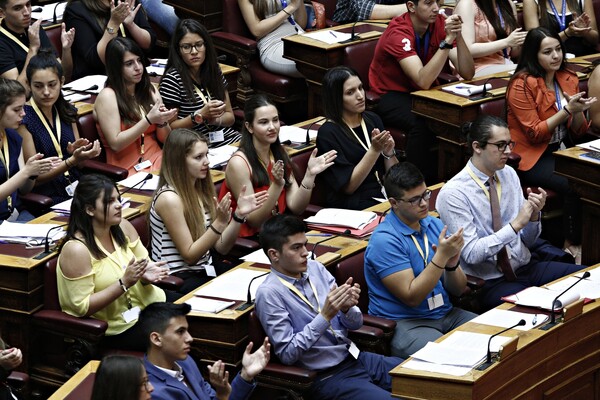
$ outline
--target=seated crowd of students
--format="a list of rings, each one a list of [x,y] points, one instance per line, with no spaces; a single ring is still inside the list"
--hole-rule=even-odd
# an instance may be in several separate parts
[[[466,285],[466,273],[485,279],[481,300],[486,309],[500,304],[502,296],[570,274],[584,267],[555,261],[542,264],[534,248],[541,232],[540,214],[550,188],[564,197],[564,249],[581,261],[581,207],[565,178],[554,175],[553,151],[570,146],[591,127],[589,113],[599,113],[600,73],[591,74],[589,95],[579,90],[579,80],[566,61],[567,54],[595,54],[599,37],[592,2],[567,1],[560,12],[553,0],[524,0],[524,27],[519,26],[515,5],[507,0],[460,0],[450,17],[441,14],[439,1],[429,0],[386,2],[339,0],[335,18],[344,22],[375,18],[393,18],[377,44],[368,75],[370,87],[382,97],[376,112],[367,111],[363,82],[355,71],[343,65],[328,70],[323,81],[323,108],[327,120],[321,127],[303,176],[295,176],[293,163],[279,139],[281,123],[276,105],[264,94],[246,100],[241,133],[235,130],[232,104],[210,35],[197,20],[166,21],[172,33],[167,66],[158,88],[151,83],[146,67],[155,36],[142,5],[134,1],[70,0],[61,29],[61,60],[38,22],[31,24],[31,3],[27,0],[0,0],[0,52],[6,56],[0,63],[0,220],[27,222],[34,216],[21,207],[19,195],[32,191],[52,198],[53,204],[72,198],[67,237],[59,252],[57,275],[60,303],[65,313],[108,321],[105,346],[148,352],[143,362],[126,357],[106,357],[97,374],[93,399],[115,399],[111,387],[119,387],[119,398],[179,398],[184,391],[192,398],[248,398],[255,384],[254,377],[266,366],[272,349],[282,362],[319,371],[311,392],[315,398],[343,398],[368,392],[372,398],[388,398],[391,385],[387,371],[431,341],[473,318],[474,314],[451,306],[450,295],[460,296]],[[230,383],[221,361],[210,367],[210,386],[187,355],[192,338],[187,331],[188,306],[169,303],[231,268],[236,263],[223,262],[239,237],[258,240],[271,262],[271,274],[258,290],[256,310],[268,337],[256,352],[246,349],[240,374]],[[397,321],[390,358],[355,350],[346,332],[363,324],[357,304],[361,288],[350,280],[339,287],[322,264],[308,260],[306,226],[296,217],[305,211],[315,190],[323,191],[326,206],[359,210],[375,205],[379,196],[388,198],[392,210],[374,232],[365,253],[365,275],[369,288],[369,313]],[[435,86],[442,71],[465,79],[515,68],[506,92],[507,120],[484,114],[464,127],[472,157],[464,169],[444,186],[435,203],[441,219],[428,216],[430,193],[425,183],[436,179],[435,137],[423,119],[411,113],[411,92]],[[300,77],[294,62],[284,58],[282,37],[302,32],[308,22],[303,0],[239,0],[241,14],[257,41],[261,62],[269,71]],[[144,247],[134,227],[122,215],[121,197],[115,183],[103,175],[82,175],[79,166],[104,151],[108,163],[130,171],[160,171],[160,181],[149,208],[150,249]],[[107,74],[106,86],[99,93],[92,109],[100,139],[90,143],[77,129],[77,111],[60,92],[66,81],[94,74]],[[217,193],[209,170],[208,149],[239,142],[239,147],[226,166],[225,180]],[[401,129],[407,133],[406,161],[397,158],[396,143],[386,127]],[[185,281],[177,294],[154,286],[169,274]],[[0,350],[0,368],[18,366],[21,355]],[[518,173],[505,164],[512,149],[521,155]],[[520,182],[529,186],[524,197]]]

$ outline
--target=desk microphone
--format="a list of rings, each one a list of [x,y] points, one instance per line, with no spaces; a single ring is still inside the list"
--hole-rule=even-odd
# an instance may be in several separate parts
[[[589,271],[585,271],[581,277],[575,282],[561,293],[553,300],[551,308],[551,320],[549,324],[551,326],[555,325],[556,323],[554,309],[558,308],[562,308],[562,304],[558,299],[562,296],[568,291],[583,280],[587,278],[591,275]]]
[[[144,182],[153,178],[153,174],[152,173],[148,173],[144,178],[135,184],[128,188],[119,194],[122,196],[130,191],[136,187],[140,185],[143,185]]]
[[[59,225],[56,225],[50,228],[47,232],[45,236],[44,243],[44,251],[36,256],[35,258],[37,259],[41,259],[45,257],[51,253],[50,248],[50,241],[49,237],[51,232],[59,228],[65,227],[69,224],[67,223]]]
[[[333,235],[320,240],[315,243],[312,248],[311,253],[311,259],[314,260],[316,259],[315,254],[316,249],[318,245],[325,241],[333,239],[341,236],[342,235],[347,235],[351,233],[350,229],[346,229],[346,230],[339,234]]]
[[[317,120],[311,123],[308,127],[306,131],[306,135],[304,143],[295,147],[297,150],[306,148],[310,146],[311,146],[310,131],[312,127],[316,124],[328,119],[325,117],[322,118]]]
[[[490,80],[494,79],[498,79],[509,78],[513,76],[511,75],[507,75],[505,76],[493,76],[486,79],[483,84],[483,90],[480,94],[479,96],[469,97],[469,99],[474,101],[483,99],[487,97],[489,97],[488,94],[487,85]],[[494,96],[492,95],[490,94],[490,96]]]
[[[484,370],[488,368],[492,363],[491,352],[491,342],[493,338],[514,328],[518,326],[523,326],[527,325],[525,319],[521,319],[519,322],[514,325],[503,330],[493,335],[489,338],[487,349],[487,353],[486,362],[481,365],[476,369],[480,370]]]
[[[247,296],[247,302],[241,305],[235,310],[240,311],[241,311],[245,310],[254,304],[254,301],[252,301],[251,294],[251,286],[254,281],[258,278],[262,277],[270,273],[271,272],[266,272],[266,273],[256,276],[250,280],[248,287]]]
[[[58,1],[53,10],[53,24],[56,24],[57,22],[57,15],[56,10],[57,12],[57,7],[61,4],[65,2],[63,1]]]
[[[351,43],[357,40],[360,40],[360,37],[356,34],[355,30],[356,24],[360,21],[357,21],[353,23],[351,31],[351,37],[348,39],[339,43],[343,44],[350,43]]]

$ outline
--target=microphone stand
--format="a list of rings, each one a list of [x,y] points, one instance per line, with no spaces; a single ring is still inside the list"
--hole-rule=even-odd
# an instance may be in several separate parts
[[[521,319],[519,322],[514,325],[503,330],[493,335],[489,338],[487,349],[487,354],[486,361],[477,367],[476,369],[480,371],[486,370],[489,366],[493,364],[491,353],[491,342],[493,338],[501,334],[518,326],[522,326],[526,325],[526,323],[525,319]]]
[[[143,185],[146,181],[151,179],[153,178],[153,174],[152,173],[148,173],[144,178],[135,184],[128,188],[119,194],[122,196],[138,186],[143,186]]]
[[[243,311],[247,309],[254,304],[254,302],[251,297],[251,286],[254,281],[258,278],[262,277],[270,273],[271,272],[266,272],[266,273],[256,276],[250,280],[248,287],[247,295],[247,299],[246,303],[244,303],[237,308],[235,309],[238,311]]]
[[[556,297],[553,301],[551,307],[551,321],[539,329],[544,330],[548,330],[553,327],[559,323],[556,319],[555,311],[554,313],[555,308],[561,308],[562,304],[557,300],[562,296],[568,291],[583,280],[589,277],[591,272],[585,271],[581,277],[575,282]]]
[[[49,237],[51,232],[59,228],[61,228],[68,225],[68,223],[63,224],[54,226],[48,230],[44,240],[44,251],[35,256],[34,259],[42,259],[51,254],[50,247],[50,241]]]
[[[357,40],[360,40],[360,37],[355,33],[355,29],[356,25],[359,21],[356,21],[352,26],[351,33],[351,37],[348,39],[344,41],[340,42],[340,44],[344,44],[351,43]]]
[[[345,231],[340,234],[333,235],[320,240],[314,243],[314,244],[311,251],[311,259],[314,260],[316,259],[315,253],[317,246],[321,244],[322,242],[330,240],[339,237],[344,234],[349,234],[352,232],[348,229],[345,230]]]
[[[310,131],[312,127],[316,124],[326,120],[327,119],[324,117],[313,122],[309,125],[306,131],[306,135],[304,144],[297,145],[294,149],[298,150],[306,148],[311,146],[312,145],[310,137]]]

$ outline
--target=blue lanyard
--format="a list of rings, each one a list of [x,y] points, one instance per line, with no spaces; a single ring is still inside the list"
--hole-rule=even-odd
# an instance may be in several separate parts
[[[560,88],[558,84],[555,79],[554,83],[556,100],[558,111],[561,111],[562,107],[562,103],[560,95]]]
[[[500,23],[503,30],[505,30],[505,24],[500,8],[498,3],[497,6],[497,13],[500,20]],[[506,48],[503,48],[502,50],[504,58],[507,59],[508,59],[508,53]]]
[[[292,15],[291,15],[287,18],[291,25],[296,25],[295,21]],[[286,0],[279,0],[281,1],[282,9],[286,8],[287,6],[288,5]]]
[[[417,50],[417,53],[423,64],[426,64],[426,58],[428,54],[429,45],[430,41],[430,32],[428,28],[427,30],[424,39],[424,46],[421,46],[421,38],[416,34],[415,33],[415,38]],[[424,50],[423,54],[420,50]]]
[[[554,14],[556,20],[560,27],[560,31],[564,31],[566,26],[566,0],[562,0],[562,14],[559,14],[552,0],[549,0],[550,5]]]

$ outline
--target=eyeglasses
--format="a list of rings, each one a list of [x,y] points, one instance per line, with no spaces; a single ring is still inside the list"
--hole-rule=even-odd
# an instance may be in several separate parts
[[[205,43],[203,42],[198,42],[193,44],[185,43],[180,45],[180,50],[181,48],[182,53],[188,54],[192,52],[192,49],[196,49],[194,50],[199,51],[204,48]]]
[[[488,142],[487,144],[493,145],[497,147],[500,152],[505,152],[505,151],[507,147],[512,151],[515,146],[516,142],[511,140],[512,141],[505,142],[507,141],[494,142],[496,143]]]
[[[422,195],[414,197],[410,199],[406,200],[400,199],[396,199],[397,201],[409,203],[412,206],[418,206],[423,200],[428,202],[431,197],[432,191],[428,189],[422,194]]]
[[[150,385],[150,383],[147,377],[141,382],[140,387],[140,388],[144,390],[148,393],[151,393],[152,389],[152,388]]]

